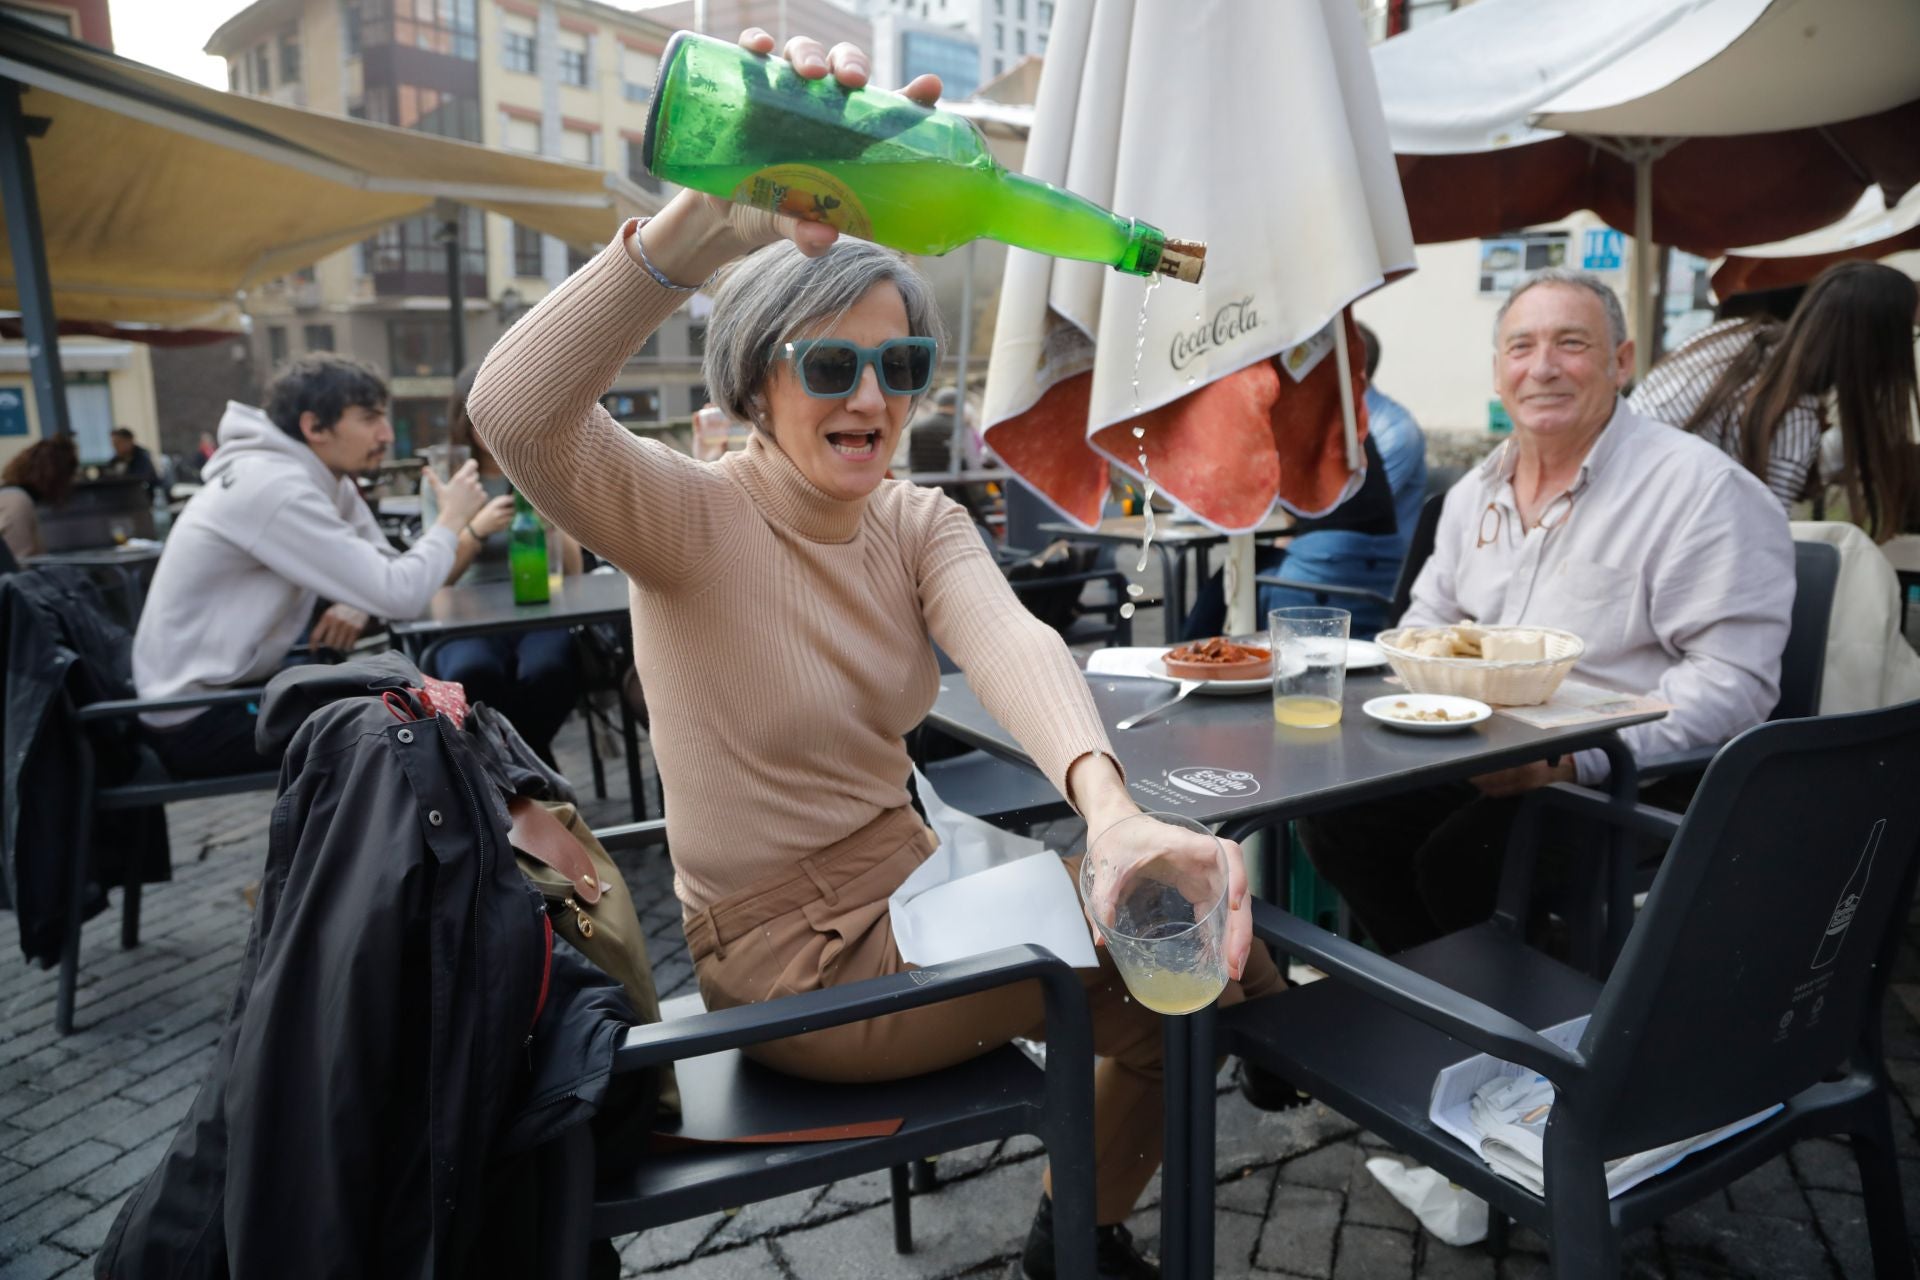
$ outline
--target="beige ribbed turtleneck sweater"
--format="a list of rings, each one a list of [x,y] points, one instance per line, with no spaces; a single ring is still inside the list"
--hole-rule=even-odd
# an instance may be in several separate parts
[[[629,355],[685,298],[656,284],[626,251],[629,223],[611,245],[512,328],[488,355],[469,398],[472,418],[506,473],[547,516],[630,577],[636,660],[647,697],[680,899],[689,915],[855,832],[885,811],[905,806],[910,762],[903,740],[930,708],[940,681],[929,635],[958,663],[985,707],[1017,738],[1064,795],[1066,769],[1087,752],[1111,752],[1083,678],[1059,637],[1020,605],[962,507],[935,490],[889,479],[864,500],[839,501],[814,488],[768,437],[756,432],[745,451],[705,464],[621,429],[598,403]]]

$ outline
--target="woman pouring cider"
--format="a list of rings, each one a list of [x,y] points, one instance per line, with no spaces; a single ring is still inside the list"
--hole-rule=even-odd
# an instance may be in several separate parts
[[[939,688],[933,640],[963,668],[971,687],[1096,833],[1136,812],[1082,676],[1059,636],[1020,605],[963,508],[936,490],[884,478],[899,435],[935,371],[942,324],[929,285],[900,254],[835,232],[683,189],[654,218],[625,223],[610,244],[511,329],[489,354],[470,395],[472,421],[506,472],[549,518],[629,576],[634,639],[664,794],[677,893],[702,997],[717,1009],[906,970],[891,931],[887,899],[935,845],[907,795],[910,761],[902,738],[925,718]],[[1162,1136],[1161,1019],[1132,1001],[1103,949],[1100,969],[1082,971],[1093,1022],[1099,1274],[1154,1277],[1121,1225],[1159,1163]],[[752,1048],[747,1052],[785,1073],[854,1083],[923,1074],[1044,1031],[1038,985],[1027,983]],[[631,353],[692,293],[720,271],[703,371],[712,401],[755,429],[747,449],[704,464],[621,428],[598,403]],[[1253,944],[1240,851],[1230,844],[1227,1004],[1282,987],[1267,950]],[[863,87],[869,63],[861,49],[795,38],[783,52],[801,76]],[[1054,1275],[1048,1182],[1024,1254],[1029,1277]],[[926,74],[902,92],[931,106],[941,85]],[[774,39],[752,28],[739,43],[766,56]]]

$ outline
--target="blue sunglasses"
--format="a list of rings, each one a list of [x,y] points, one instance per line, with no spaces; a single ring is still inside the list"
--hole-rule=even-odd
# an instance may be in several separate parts
[[[891,395],[917,395],[925,392],[931,384],[937,343],[929,337],[901,337],[887,340],[875,347],[865,347],[845,339],[829,338],[790,341],[779,345],[774,355],[792,363],[807,395],[817,398],[846,398],[854,392],[866,367],[873,366],[881,389]]]

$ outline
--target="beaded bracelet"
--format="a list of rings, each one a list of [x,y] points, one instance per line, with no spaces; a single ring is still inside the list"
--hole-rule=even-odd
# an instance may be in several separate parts
[[[694,292],[704,287],[705,282],[693,285],[681,285],[671,280],[652,263],[646,253],[640,233],[646,224],[652,220],[651,216],[637,219],[632,235],[632,239],[640,261],[647,273],[662,287],[675,292]]]

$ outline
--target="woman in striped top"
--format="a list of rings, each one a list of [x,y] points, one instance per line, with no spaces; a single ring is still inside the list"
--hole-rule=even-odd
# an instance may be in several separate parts
[[[1743,462],[1787,507],[1812,495],[1824,478],[1844,488],[1851,517],[1883,541],[1901,531],[1917,480],[1913,433],[1920,397],[1912,338],[1920,292],[1905,274],[1877,263],[1840,262],[1820,275],[1784,326],[1769,320],[1727,320],[1712,325],[1653,369],[1630,398],[1631,408],[1702,436]],[[1816,475],[1822,433],[1832,426],[1840,431],[1842,465],[1833,477]]]

